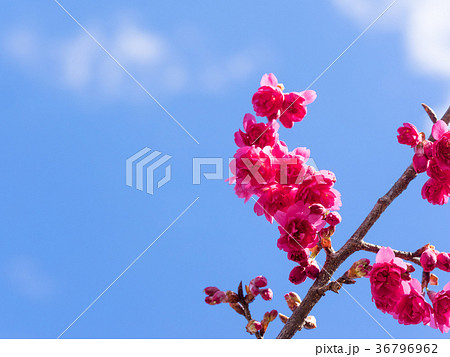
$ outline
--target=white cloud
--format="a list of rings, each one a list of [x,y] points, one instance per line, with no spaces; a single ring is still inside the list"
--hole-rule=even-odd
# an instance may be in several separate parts
[[[190,83],[195,82],[196,90],[214,92],[226,89],[226,87],[243,80],[255,70],[255,57],[254,52],[246,50],[220,57],[213,54],[211,48],[203,44],[207,42],[195,28],[182,28],[183,41],[180,42],[180,31],[175,31],[172,37],[164,36],[141,26],[128,17],[106,34],[99,26],[87,27],[92,34],[112,56],[151,92],[174,94],[191,90]],[[131,80],[121,68],[86,34],[77,28],[75,34],[55,37],[46,37],[36,29],[26,29],[18,28],[6,34],[1,42],[4,52],[14,61],[13,65],[18,65],[34,77],[53,82],[82,95],[88,88],[90,95],[94,92],[112,99],[130,99],[129,87]]]
[[[419,73],[429,76],[434,76],[441,79],[450,78],[450,2],[446,0],[399,0],[379,21],[376,25],[377,28],[384,27],[393,28],[402,33],[406,52],[410,68]],[[345,14],[362,26],[365,26],[376,18],[393,0],[333,0],[334,4]]]

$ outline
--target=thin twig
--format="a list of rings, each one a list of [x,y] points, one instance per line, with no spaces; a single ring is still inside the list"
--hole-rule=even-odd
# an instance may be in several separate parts
[[[422,102],[422,107],[423,107],[433,123],[436,123],[438,119],[434,111],[427,105],[423,103]]]
[[[413,252],[401,251],[393,249],[395,256],[411,262],[416,264],[420,266],[420,261],[421,249],[416,250],[418,251]],[[382,246],[362,241],[359,246],[359,250],[361,250],[376,253],[382,248]]]

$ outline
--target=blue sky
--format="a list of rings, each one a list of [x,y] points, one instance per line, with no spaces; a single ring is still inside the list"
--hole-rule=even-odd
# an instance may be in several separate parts
[[[206,306],[202,289],[210,284],[226,290],[261,274],[266,276],[274,293],[273,302],[256,301],[252,306],[255,318],[274,308],[287,315],[283,294],[293,290],[304,296],[311,281],[295,287],[286,279],[293,266],[276,247],[277,228],[254,214],[250,203],[245,205],[221,179],[192,186],[192,157],[231,157],[234,153],[233,133],[241,126],[244,114],[251,111],[251,97],[264,73],[274,72],[289,92],[305,89],[387,5],[387,1],[358,0],[258,2],[176,2],[64,0],[60,2],[201,143],[196,144],[53,1],[5,1],[0,18],[1,131],[0,150],[3,168],[1,177],[0,274],[0,338],[56,338],[196,197],[200,198],[95,305],[68,330],[63,338],[246,338],[245,321],[226,306]],[[445,0],[435,1],[400,1],[313,86],[319,99],[309,107],[308,118],[290,130],[281,129],[281,135],[290,147],[307,146],[319,168],[335,171],[343,201],[343,221],[332,241],[337,248],[347,240],[374,204],[410,163],[412,151],[396,143],[396,128],[408,120],[424,131],[431,127],[420,103],[425,102],[442,115],[449,103],[450,54],[448,17],[450,9]],[[431,241],[441,251],[450,251],[448,221],[449,207],[435,207],[422,200],[419,190],[426,179],[422,174],[388,210],[367,236],[368,241],[412,251]],[[344,291],[337,295],[328,294],[314,310],[319,328],[298,334],[297,338],[385,338],[389,337]],[[171,156],[172,180],[151,196],[125,185],[125,160],[146,146]],[[375,309],[367,280],[363,279],[347,289],[381,325],[396,338],[447,338],[436,331],[422,326],[405,327]],[[271,325],[266,337],[274,338],[282,327],[279,319]],[[441,288],[449,279],[448,274],[441,273]],[[354,256],[373,258],[367,252]]]

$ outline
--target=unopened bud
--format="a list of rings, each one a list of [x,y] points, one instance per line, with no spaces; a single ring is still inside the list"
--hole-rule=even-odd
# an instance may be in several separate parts
[[[327,216],[326,218],[326,222],[331,226],[335,226],[340,223],[341,223],[342,219],[342,218],[338,212],[330,212]]]
[[[327,211],[327,210],[322,204],[316,203],[314,204],[313,204],[309,207],[310,211],[311,214],[324,215]]]
[[[317,328],[316,319],[314,316],[310,315],[311,316],[307,316],[306,320],[305,318],[304,328],[307,329],[313,329]]]
[[[314,260],[310,260],[308,265],[305,270],[306,270],[306,274],[309,278],[314,280],[317,279],[318,276],[320,271],[319,267],[316,261]]]
[[[289,317],[283,314],[279,313],[279,317],[283,324],[286,324],[287,320],[288,322]]]
[[[237,303],[239,300],[239,298],[237,294],[232,291],[227,291],[226,294],[227,298],[227,302],[230,303]]]
[[[335,232],[335,226],[328,226],[330,227],[322,228],[319,234],[322,239],[328,239],[332,237],[332,236]]]
[[[353,263],[352,267],[348,270],[347,275],[350,279],[365,277],[367,276],[372,268],[370,264],[370,260],[366,258],[363,258]]]
[[[267,286],[267,279],[263,276],[259,276],[253,279],[252,280],[255,286],[258,287],[258,288]]]
[[[293,311],[301,304],[301,300],[300,296],[296,293],[295,292],[291,292],[284,295],[287,304],[290,310]]]
[[[427,249],[421,254],[420,261],[422,267],[425,272],[431,272],[436,267],[437,263],[437,257],[436,252],[432,249]]]
[[[216,287],[206,287],[204,290],[205,294],[209,296],[212,296],[218,291],[220,290]]]
[[[306,279],[307,277],[305,268],[301,266],[295,266],[291,271],[289,275],[289,281],[294,284],[297,285],[303,283]]]
[[[264,289],[260,290],[260,294],[262,298],[266,301],[272,300],[273,296],[273,293],[271,289],[269,287],[268,289]]]
[[[308,254],[307,250],[303,249],[299,249],[301,250],[292,251],[288,252],[288,259],[292,261],[296,262],[300,264],[307,262],[308,258]]]
[[[275,320],[278,314],[277,310],[273,310],[269,312],[266,312],[264,315],[264,320],[268,322],[269,323]]]
[[[263,328],[260,322],[254,320],[250,320],[247,325],[246,328],[247,332],[251,333],[249,334],[254,334]]]
[[[450,272],[450,255],[447,253],[442,252],[437,255],[437,265],[435,266],[441,270],[446,272]]]

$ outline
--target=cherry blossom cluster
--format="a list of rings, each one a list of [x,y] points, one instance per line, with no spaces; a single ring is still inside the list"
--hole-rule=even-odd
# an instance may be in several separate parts
[[[230,169],[234,176],[230,178],[230,182],[235,184],[235,194],[246,201],[256,195],[254,210],[258,216],[264,215],[271,224],[275,220],[279,225],[280,236],[276,246],[288,254],[288,259],[298,264],[289,275],[289,280],[295,284],[300,284],[308,277],[312,279],[318,278],[319,269],[310,252],[316,249],[320,242],[320,247],[330,246],[330,237],[335,233],[335,226],[341,222],[341,216],[336,212],[341,206],[341,195],[334,187],[337,178],[331,171],[323,170],[317,171],[307,163],[310,157],[310,150],[301,146],[290,151],[285,142],[279,140],[279,122],[287,128],[292,128],[294,123],[302,121],[307,112],[306,106],[315,100],[316,94],[312,89],[301,92],[283,93],[284,87],[273,74],[265,74],[262,78],[260,87],[251,99],[256,116],[266,117],[267,121],[258,123],[252,114],[245,114],[243,122],[243,130],[238,130],[234,136],[238,149],[230,165]]]
[[[426,172],[430,179],[424,185],[422,189],[422,197],[435,205],[443,205],[449,202],[450,190],[450,132],[447,125],[442,119],[433,124],[432,135],[435,141],[433,142],[425,139],[425,133],[419,133],[414,124],[405,123],[398,130],[398,142],[413,147],[415,151],[413,158],[413,166],[417,173]]]
[[[428,290],[428,284],[437,286],[437,277],[429,273],[436,267],[446,271],[450,271],[450,256],[446,253],[437,253],[432,246],[426,245],[421,255],[420,262],[424,270],[424,277],[422,283],[410,275],[415,269],[396,256],[391,248],[387,247],[381,248],[376,257],[376,261],[369,274],[371,286],[372,298],[378,309],[385,313],[391,314],[400,324],[409,325],[423,324],[438,329],[442,332],[448,332],[450,328],[450,282],[439,292]],[[425,290],[427,290],[431,304],[425,300]]]
[[[258,276],[250,281],[249,285],[245,285],[245,296],[244,294],[241,282],[238,288],[238,292],[228,291],[221,291],[219,288],[210,286],[205,288],[203,292],[207,295],[205,298],[205,302],[210,305],[216,305],[222,303],[228,303],[233,310],[247,319],[248,323],[246,326],[246,330],[251,334],[258,334],[261,338],[266,331],[270,322],[274,321],[279,313],[275,309],[265,313],[263,318],[260,322],[252,319],[248,307],[249,304],[253,302],[259,294],[263,300],[268,301],[273,299],[273,293],[271,289],[267,287],[267,279],[263,276]]]

